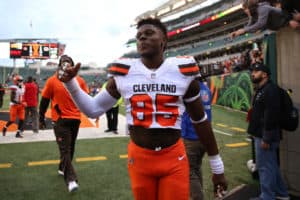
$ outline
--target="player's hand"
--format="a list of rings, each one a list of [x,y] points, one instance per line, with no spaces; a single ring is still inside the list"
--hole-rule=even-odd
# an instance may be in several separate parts
[[[75,66],[71,66],[71,64],[66,62],[65,62],[62,64],[63,65],[58,67],[58,71],[57,76],[59,80],[63,82],[67,82],[69,81],[76,76],[80,68],[81,64],[82,63],[77,63]]]
[[[226,179],[224,175],[225,174],[213,174],[212,179],[212,180],[214,187],[214,194],[216,198],[220,198],[224,196],[225,194],[226,196],[228,184]]]

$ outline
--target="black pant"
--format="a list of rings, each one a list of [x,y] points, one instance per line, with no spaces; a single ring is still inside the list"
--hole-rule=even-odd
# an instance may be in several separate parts
[[[60,160],[59,169],[63,171],[64,173],[64,177],[65,181],[67,184],[71,181],[77,181],[77,176],[73,166],[72,163],[73,158],[75,150],[75,143],[77,138],[80,122],[80,120],[76,119],[60,119],[55,123],[54,128],[54,130],[56,138],[57,143],[59,147],[60,156]]]
[[[118,118],[119,106],[115,107],[114,107],[107,111],[106,114],[107,122],[107,126],[109,130],[115,131],[117,130],[118,122]]]

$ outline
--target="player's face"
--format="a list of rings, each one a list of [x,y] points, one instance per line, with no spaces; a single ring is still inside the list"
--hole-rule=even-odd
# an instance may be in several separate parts
[[[164,36],[161,30],[158,28],[152,25],[145,24],[140,27],[136,35],[137,43],[137,50],[139,54],[143,57],[152,57],[161,54],[164,50],[165,43]]]

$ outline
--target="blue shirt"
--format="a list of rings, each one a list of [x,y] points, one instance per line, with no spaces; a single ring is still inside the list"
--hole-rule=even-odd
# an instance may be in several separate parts
[[[186,139],[194,140],[198,140],[198,138],[197,134],[194,129],[193,125],[187,112],[185,111],[183,114],[182,118],[181,129],[181,133],[183,138]],[[206,84],[202,82],[198,82],[200,83],[200,95],[204,109],[207,115],[209,121],[211,121],[211,102],[212,98],[210,90]]]

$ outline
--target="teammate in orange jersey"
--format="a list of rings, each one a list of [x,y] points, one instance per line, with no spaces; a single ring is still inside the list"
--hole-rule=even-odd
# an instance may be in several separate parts
[[[26,104],[24,101],[23,97],[25,89],[24,90],[23,80],[22,76],[18,75],[13,76],[13,81],[14,85],[10,86],[11,93],[10,100],[10,118],[9,120],[3,128],[2,131],[3,136],[7,135],[6,134],[7,129],[11,124],[15,122],[16,118],[17,116],[19,120],[18,125],[18,129],[16,135],[17,138],[21,138],[24,137],[20,134],[22,133],[24,129],[25,109]]]
[[[91,117],[97,117],[113,106],[119,98],[123,97],[126,108],[126,117],[131,140],[128,146],[128,167],[133,195],[136,200],[189,200],[189,170],[187,157],[180,133],[181,116],[185,108],[191,117],[195,129],[197,133],[207,150],[213,175],[212,180],[216,190],[226,190],[227,184],[224,174],[224,166],[218,151],[218,147],[210,124],[205,114],[199,94],[199,85],[195,78],[200,76],[198,67],[195,60],[191,57],[171,58],[164,59],[163,54],[167,44],[167,29],[158,19],[147,18],[138,22],[136,38],[137,42],[137,50],[141,57],[136,59],[120,59],[109,65],[109,78],[106,88],[102,90],[94,97],[85,94],[78,86],[78,82],[74,79],[80,67],[80,62],[74,67],[70,66],[59,72],[59,77],[65,84],[77,106],[86,114]]]
[[[77,138],[80,122],[81,113],[74,103],[68,92],[65,88],[61,81],[57,80],[57,75],[56,72],[53,76],[48,79],[46,83],[42,92],[42,98],[40,102],[39,112],[40,118],[40,125],[45,125],[44,117],[50,101],[51,100],[53,127],[60,153],[60,160],[59,169],[58,173],[64,176],[65,181],[68,187],[69,192],[75,191],[78,187],[77,175],[72,164],[72,160],[74,155],[76,138]],[[73,61],[69,56],[63,55],[60,59],[58,69],[67,63],[74,65]],[[77,76],[76,79],[79,83],[80,87],[83,91],[88,92],[88,89],[84,81],[81,77]]]

